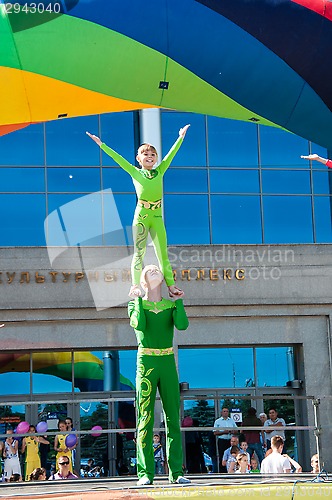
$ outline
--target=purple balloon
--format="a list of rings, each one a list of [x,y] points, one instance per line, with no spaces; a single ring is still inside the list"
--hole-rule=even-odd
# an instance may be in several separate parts
[[[77,441],[77,436],[74,434],[68,434],[65,439],[65,445],[69,448],[70,448],[76,445]]]
[[[94,426],[93,426],[91,430],[94,431],[101,431],[102,429],[102,427],[98,425]],[[93,437],[98,437],[102,434],[99,432],[95,432],[91,434]]]
[[[15,431],[19,434],[24,434],[28,432],[30,427],[30,426],[29,422],[25,421],[21,421],[17,426],[17,430]]]
[[[38,433],[43,433],[47,431],[48,427],[47,422],[43,421],[42,421],[37,424],[36,429]]]

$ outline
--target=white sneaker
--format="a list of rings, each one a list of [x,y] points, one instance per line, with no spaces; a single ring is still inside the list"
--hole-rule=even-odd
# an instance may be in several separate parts
[[[192,482],[188,479],[182,476],[179,476],[174,482],[177,484],[188,484]]]
[[[151,483],[151,482],[148,477],[143,477],[141,478],[137,481],[137,485],[140,486],[150,485]]]

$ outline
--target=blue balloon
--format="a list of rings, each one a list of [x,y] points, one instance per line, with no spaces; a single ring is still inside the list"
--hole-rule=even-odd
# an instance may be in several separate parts
[[[74,434],[68,434],[65,439],[65,443],[68,448],[70,448],[76,445],[77,441],[77,436]]]
[[[36,427],[37,432],[40,433],[46,432],[48,428],[47,422],[43,421],[42,421],[38,423]]]

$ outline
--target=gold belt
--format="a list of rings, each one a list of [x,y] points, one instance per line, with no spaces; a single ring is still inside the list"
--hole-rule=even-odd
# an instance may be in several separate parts
[[[153,348],[149,348],[139,347],[138,350],[139,354],[141,354],[153,356],[162,356],[169,355],[173,354],[173,347],[157,349]]]
[[[159,199],[161,200],[153,201],[155,202],[143,200],[138,200],[138,205],[147,209],[155,210],[159,208],[161,208],[161,201],[163,200]]]

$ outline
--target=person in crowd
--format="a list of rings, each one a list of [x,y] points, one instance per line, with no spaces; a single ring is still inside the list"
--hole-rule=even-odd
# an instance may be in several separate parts
[[[49,478],[49,480],[62,480],[77,479],[78,477],[77,475],[73,474],[70,470],[70,459],[68,456],[64,455],[60,455],[57,461],[58,468],[58,472],[52,474]]]
[[[263,458],[265,454],[266,444],[267,435],[266,435],[265,431],[260,431],[262,432],[260,438],[262,448],[263,452]],[[261,412],[259,415],[259,418],[261,422],[261,426],[265,426],[264,425],[267,420],[267,416],[265,412]]]
[[[72,454],[71,450],[74,448],[68,448],[65,442],[68,434],[67,431],[67,426],[65,420],[59,420],[58,425],[59,434],[56,434],[54,442],[54,449],[57,453],[56,458],[57,464],[61,456],[67,457],[69,461],[69,468],[70,472],[73,472],[72,463]]]
[[[134,328],[138,344],[137,363],[136,396],[138,417],[137,422],[137,460],[138,486],[152,484],[155,473],[155,467],[152,447],[155,397],[158,388],[164,410],[166,427],[166,453],[169,470],[169,481],[181,484],[190,483],[190,480],[184,477],[182,468],[183,462],[182,437],[180,427],[180,397],[178,375],[174,357],[173,346],[174,326],[179,330],[186,330],[189,324],[182,300],[175,295],[175,302],[163,298],[161,292],[164,277],[158,266],[150,265],[144,268],[141,275],[141,286],[146,292],[145,298],[139,297],[128,303],[128,312],[130,319],[130,325]]]
[[[269,449],[271,448],[271,443],[272,437],[277,435],[282,437],[282,438],[285,443],[285,432],[282,430],[269,430],[269,426],[278,427],[285,427],[286,423],[284,419],[279,417],[276,409],[272,407],[269,411],[269,418],[264,422],[264,429],[266,426],[265,432],[267,436],[266,443],[266,448]],[[282,453],[286,453],[285,445]]]
[[[261,474],[278,473],[291,473],[291,465],[288,458],[282,455],[284,445],[284,441],[282,437],[278,435],[274,435],[271,440],[271,448],[272,452],[267,456],[263,459],[261,466]]]
[[[283,454],[284,457],[288,458],[289,461],[291,465],[294,469],[291,470],[291,472],[298,473],[302,473],[302,466],[296,461],[287,454]]]
[[[240,450],[238,446],[232,446],[230,450],[230,454],[226,464],[226,467],[227,473],[234,473],[236,469],[236,458],[237,456],[240,452]]]
[[[41,467],[41,462],[39,454],[39,444],[42,443],[46,445],[50,444],[48,440],[47,440],[41,436],[25,436],[22,441],[22,449],[21,447],[22,454],[25,453],[25,481],[29,481],[32,471],[36,469]],[[30,425],[29,430],[29,434],[36,433],[36,428],[34,425]]]
[[[248,449],[248,445],[247,441],[243,440],[241,440],[239,444],[240,448],[240,453],[246,453],[247,457],[248,467],[249,469],[250,459],[251,458],[249,452],[247,451]]]
[[[136,158],[142,169],[138,169],[101,141],[99,137],[86,132],[89,137],[124,170],[132,177],[138,199],[133,222],[134,253],[131,268],[132,284],[129,295],[132,299],[141,296],[140,283],[140,277],[142,270],[148,235],[151,236],[160,268],[168,288],[170,297],[180,298],[183,293],[175,284],[171,265],[169,261],[167,246],[167,238],[162,213],[163,181],[163,176],[173,160],[183,141],[190,125],[188,124],[179,130],[179,137],[158,166],[154,168],[158,158],[156,148],[150,144],[144,144],[139,147]]]
[[[260,473],[260,470],[258,460],[255,456],[252,456],[250,462],[250,473]]]
[[[160,439],[160,435],[158,434],[154,434],[153,439],[153,447],[155,466],[155,474],[164,474],[164,465],[165,461],[163,448]]]
[[[30,475],[29,480],[32,481],[42,481],[46,480],[46,469],[42,467],[37,467],[39,468],[34,469]]]
[[[227,471],[227,462],[231,455],[231,450],[234,446],[239,448],[239,437],[237,436],[232,436],[230,440],[230,447],[225,450],[222,457],[222,466],[226,468]]]
[[[17,473],[14,473],[10,476],[9,481],[10,482],[18,482],[22,481],[21,475]]]
[[[201,435],[198,431],[186,431],[185,434],[186,463],[186,468],[189,473],[202,473],[206,472],[203,451],[203,443]],[[186,416],[182,421],[182,427],[199,427],[199,422],[193,419],[189,416]]]
[[[67,416],[65,420],[65,421],[67,428],[67,432],[69,433],[73,433],[74,430],[75,432],[75,428],[73,426],[73,422],[72,418]],[[77,443],[72,447],[71,448],[71,461],[74,468],[74,466],[76,458],[76,451]]]
[[[249,473],[249,466],[248,457],[248,453],[243,453],[241,452],[237,454],[236,459],[236,468],[235,473],[240,474],[244,474]]]
[[[13,433],[13,428],[8,428],[6,432],[7,437],[4,443],[3,453],[4,463],[4,477],[5,481],[9,482],[10,478],[13,474],[19,475],[21,479],[21,468],[19,459],[18,448],[18,440],[14,438]]]
[[[312,467],[311,473],[318,474],[320,473],[320,469],[319,458],[318,454],[313,454],[311,458],[311,469]]]
[[[232,435],[237,434],[237,426],[235,422],[229,415],[229,409],[223,406],[221,413],[221,417],[217,419],[214,423],[214,435],[217,436],[217,443],[219,458],[219,472],[227,472],[226,464],[223,458],[224,453],[226,449],[230,447],[231,443],[230,442]],[[218,430],[218,428],[227,428],[225,429]]]
[[[243,431],[245,439],[248,444],[248,450],[247,450],[251,457],[255,452],[260,464],[264,457],[262,443],[264,439],[264,435],[263,431],[257,430],[248,430],[244,429]],[[243,420],[242,427],[262,427],[262,423],[261,419],[256,416],[257,410],[253,407],[248,408],[247,416]]]
[[[332,168],[332,160],[325,158],[322,157],[317,154],[312,154],[308,155],[301,155],[301,158],[313,161],[317,161],[325,165],[330,168]]]

